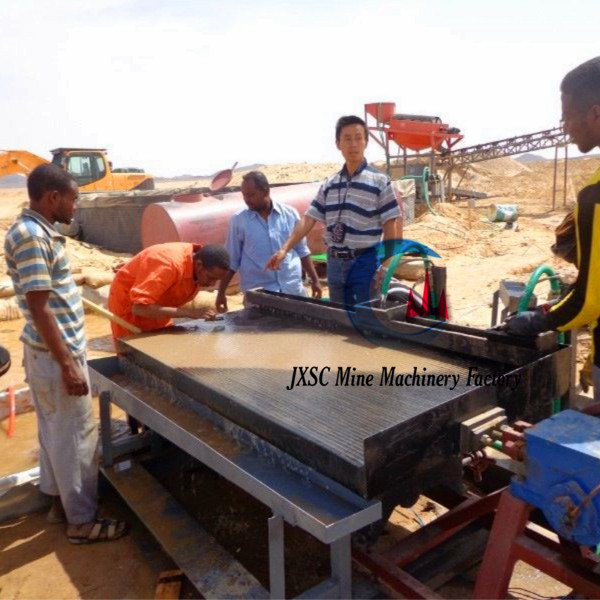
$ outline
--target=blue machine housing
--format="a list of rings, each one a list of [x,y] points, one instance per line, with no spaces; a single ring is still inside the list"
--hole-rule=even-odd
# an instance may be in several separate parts
[[[543,421],[525,431],[526,445],[526,476],[522,479],[513,479],[510,490],[514,496],[541,509],[555,531],[562,537],[582,545],[591,546],[600,543],[600,488],[591,498],[587,497],[600,483],[600,419],[571,410],[566,410]],[[575,507],[581,507],[576,517],[572,517]]]

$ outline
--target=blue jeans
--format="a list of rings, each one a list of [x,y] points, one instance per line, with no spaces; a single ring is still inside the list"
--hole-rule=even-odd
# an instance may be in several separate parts
[[[342,259],[329,256],[327,262],[327,277],[330,301],[350,306],[370,300],[370,287],[377,268],[375,253],[368,252],[354,259]]]

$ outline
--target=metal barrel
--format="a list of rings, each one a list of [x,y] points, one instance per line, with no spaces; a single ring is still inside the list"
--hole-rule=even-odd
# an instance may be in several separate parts
[[[491,204],[488,213],[488,219],[492,222],[513,222],[517,220],[519,215],[518,210],[518,204]]]
[[[241,192],[234,192],[211,196],[204,196],[201,202],[161,202],[148,205],[143,214],[141,224],[141,240],[144,248],[154,244],[177,241],[207,244],[212,243],[225,243],[231,217],[240,210],[246,208]],[[305,213],[318,191],[321,183],[306,183],[302,184],[272,187],[270,193],[272,200],[295,207],[301,216]],[[312,254],[325,252],[326,247],[323,241],[324,227],[318,223],[309,234],[307,239]]]

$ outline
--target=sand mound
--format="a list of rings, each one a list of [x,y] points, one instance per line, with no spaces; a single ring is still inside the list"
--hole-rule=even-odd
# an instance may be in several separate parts
[[[466,251],[467,247],[474,248],[481,242],[482,247],[477,249],[485,256],[489,256],[490,250],[485,248],[491,243],[492,238],[504,229],[504,224],[494,224],[489,222],[486,217],[488,207],[484,206],[469,210],[468,208],[449,203],[435,205],[436,215],[428,212],[420,216],[415,223],[405,227],[405,237],[419,241],[444,254]],[[492,248],[491,255],[497,254]]]
[[[482,177],[491,178],[502,177],[500,178],[514,177],[526,173],[532,173],[532,168],[509,157],[505,157],[497,159],[478,163],[471,164],[471,171],[476,174]]]
[[[548,208],[552,208],[552,198],[554,183],[554,160],[541,161],[525,165],[511,158],[507,157],[496,160],[473,164],[464,169],[457,169],[453,176],[453,185],[486,193],[492,197],[501,196],[514,200],[526,199],[534,204],[544,203]],[[594,157],[570,159],[567,166],[566,191],[567,202],[564,202],[564,160],[558,161],[556,185],[556,209],[574,202],[577,192],[596,169],[600,167],[600,158]]]
[[[293,163],[295,164],[267,165],[256,169],[264,173],[270,183],[274,184],[279,183],[296,183],[317,181],[321,181],[330,175],[340,170],[342,165],[339,163]],[[157,189],[165,190],[175,187],[208,187],[211,181],[211,177],[186,180],[166,181],[158,182],[156,185]],[[230,185],[235,186],[241,185],[243,175],[251,169],[242,169],[234,172]]]

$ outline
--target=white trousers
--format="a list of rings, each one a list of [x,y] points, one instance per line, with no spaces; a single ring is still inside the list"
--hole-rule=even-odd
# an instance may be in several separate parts
[[[98,452],[98,433],[96,421],[93,414],[91,393],[82,397],[68,395],[62,379],[61,368],[49,352],[38,351],[24,344],[24,366],[38,420],[38,433],[40,448],[40,490],[46,494],[60,497],[66,513],[68,523],[76,525],[86,523],[95,518],[97,506]],[[78,359],[79,364],[89,383],[86,359]]]

